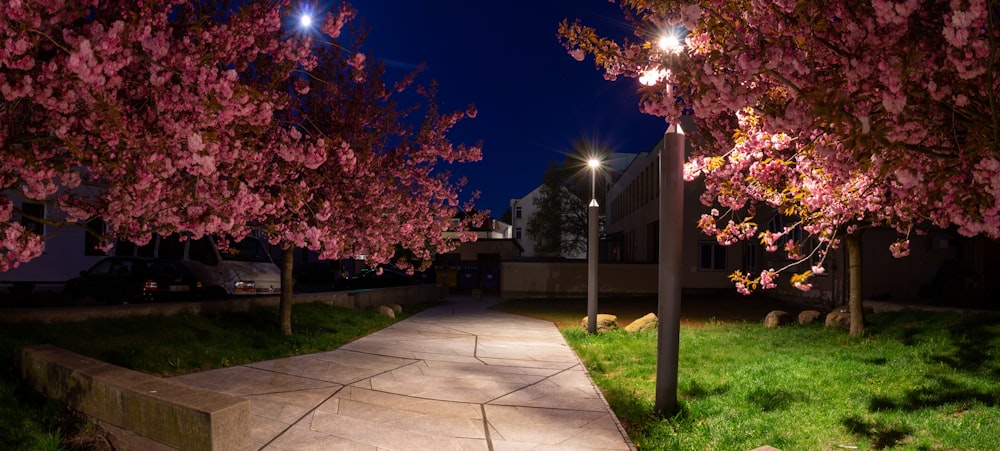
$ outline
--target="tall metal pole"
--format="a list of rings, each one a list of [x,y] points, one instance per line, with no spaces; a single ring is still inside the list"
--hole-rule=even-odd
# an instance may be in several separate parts
[[[596,197],[596,174],[597,164],[592,161],[590,164],[592,176],[592,199],[588,208],[588,306],[588,334],[596,334],[596,328],[598,304],[597,294],[598,280],[598,264],[597,266],[599,244],[598,229],[598,211],[599,207]]]
[[[683,168],[685,137],[679,124],[671,124],[664,136],[664,145],[660,155],[658,296],[658,327],[656,385],[654,411],[663,416],[673,416],[677,411],[678,362],[681,298],[683,221]]]

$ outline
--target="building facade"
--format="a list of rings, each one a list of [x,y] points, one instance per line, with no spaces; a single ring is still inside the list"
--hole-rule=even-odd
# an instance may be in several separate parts
[[[862,231],[862,297],[866,299],[926,303],[974,305],[993,308],[1000,304],[1000,285],[986,276],[1000,269],[1000,243],[983,237],[963,238],[951,229],[910,236],[910,256],[894,259],[887,249],[900,236],[893,230],[875,228]],[[607,235],[608,261],[624,263],[657,263],[659,242],[659,154],[665,143],[661,140],[653,149],[638,155],[624,173],[608,188]],[[720,245],[714,237],[706,235],[696,226],[699,218],[710,210],[699,201],[705,187],[700,180],[684,183],[684,217],[666,219],[683,222],[683,288],[686,292],[736,290],[727,276],[736,270],[755,275],[768,268],[782,268],[793,263],[783,251],[765,252],[758,240],[741,241],[731,246]],[[804,292],[794,288],[788,282],[790,273],[806,271],[814,261],[808,261],[780,276],[777,288],[766,292],[772,296],[828,307],[846,304],[848,289],[846,246],[842,245],[831,253],[823,263],[826,273],[811,277],[812,290]],[[780,231],[793,221],[765,208],[758,208],[756,222],[759,230]],[[691,150],[689,143],[685,151],[688,156]],[[799,241],[804,237],[792,236]]]

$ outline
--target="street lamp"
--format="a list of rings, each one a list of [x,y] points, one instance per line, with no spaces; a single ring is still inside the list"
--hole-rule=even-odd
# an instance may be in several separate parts
[[[300,16],[300,23],[301,27],[306,28],[310,28],[312,24],[312,18],[311,14],[307,13],[302,13]]]
[[[598,303],[597,297],[598,281],[598,265],[597,265],[599,245],[598,228],[598,214],[599,206],[596,196],[596,172],[600,165],[600,160],[593,158],[588,161],[588,165],[591,169],[592,187],[592,197],[588,209],[588,334],[595,334],[596,330]]]
[[[673,416],[677,411],[678,362],[681,298],[683,219],[683,169],[685,137],[682,129],[674,117],[664,136],[664,145],[660,153],[659,182],[659,215],[658,312],[659,323],[658,327],[656,384],[654,410],[663,416]],[[658,69],[647,72],[640,81],[651,86],[662,79],[666,79],[665,101],[670,101],[672,94],[669,70]],[[683,46],[676,34],[661,37],[658,43],[660,49],[670,55],[675,55],[683,51]]]

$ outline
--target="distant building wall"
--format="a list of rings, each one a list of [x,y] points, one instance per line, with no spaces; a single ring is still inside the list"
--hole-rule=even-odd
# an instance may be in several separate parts
[[[460,261],[478,261],[481,255],[489,255],[496,256],[503,260],[513,259],[519,257],[521,252],[517,242],[512,239],[480,239],[474,242],[468,242],[460,244],[458,248],[448,254],[458,254]]]
[[[587,296],[587,262],[539,262],[526,261],[522,262],[502,262],[501,294],[504,298],[583,297]],[[603,295],[632,296],[656,295],[658,286],[658,264],[600,263],[598,267],[598,292]],[[683,276],[683,288],[687,291],[701,292],[706,291],[734,290],[725,273],[714,272],[709,274],[688,269]]]

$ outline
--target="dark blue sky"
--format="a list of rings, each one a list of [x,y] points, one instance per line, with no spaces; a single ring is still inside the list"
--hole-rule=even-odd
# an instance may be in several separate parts
[[[601,34],[623,35],[631,33],[618,6],[605,0],[520,0],[516,1],[444,0],[355,0],[351,3],[371,31],[364,46],[369,56],[387,63],[389,79],[394,81],[424,61],[427,65],[420,81],[438,80],[438,103],[446,110],[464,110],[469,103],[477,105],[478,117],[460,122],[449,136],[453,142],[472,144],[483,142],[483,161],[452,166],[452,172],[470,179],[465,192],[482,191],[476,207],[489,210],[498,219],[513,198],[521,197],[540,184],[549,161],[562,161],[576,139],[583,138],[622,152],[649,151],[659,140],[665,127],[663,119],[641,114],[638,109],[637,80],[624,78],[614,82],[606,81],[590,59],[579,63],[569,56],[556,37],[560,20],[580,18],[584,23],[596,27]]]

